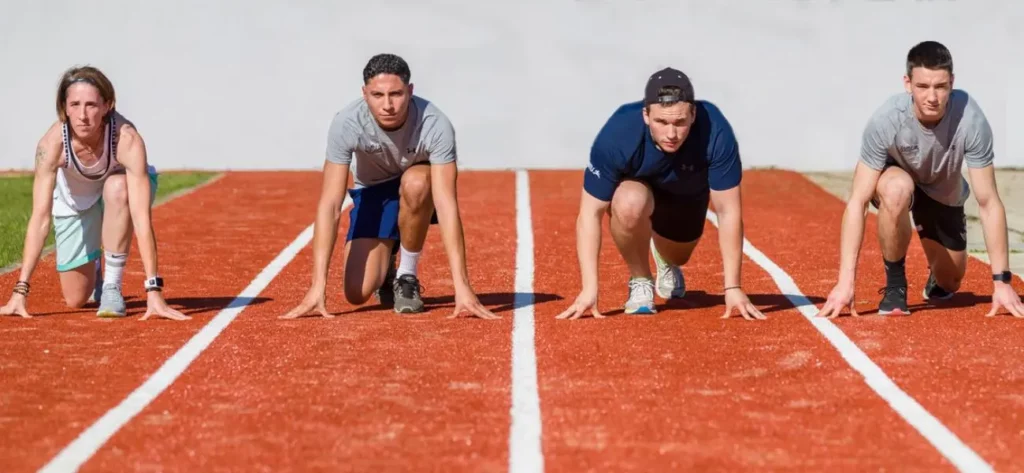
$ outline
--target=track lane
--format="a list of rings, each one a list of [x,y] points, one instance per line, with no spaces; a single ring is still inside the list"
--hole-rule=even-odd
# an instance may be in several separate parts
[[[725,309],[720,293],[722,279],[716,229],[708,223],[703,239],[685,270],[691,308],[676,302],[653,318],[618,316],[603,320],[557,321],[554,316],[569,305],[578,292],[579,280],[575,252],[575,221],[582,177],[580,172],[533,171],[532,176],[537,268],[535,286],[539,293],[557,293],[566,299],[537,305],[537,352],[546,464],[548,471],[664,471],[672,469],[725,470],[751,469],[857,471],[883,469],[907,469],[906,458],[915,458],[913,469],[946,472],[951,466],[866,386],[861,379],[779,292],[768,274],[745,257],[743,282],[753,302],[769,315],[769,322],[718,319]],[[602,287],[600,305],[604,311],[621,313],[628,275],[605,224],[600,266]],[[765,194],[745,194],[745,202],[770,198]]]
[[[123,280],[130,318],[122,320],[96,319],[94,304],[80,310],[64,309],[52,255],[42,259],[33,277],[29,311],[39,317],[27,320],[5,316],[0,322],[0,373],[0,453],[5,471],[35,471],[100,416],[120,402],[247,285],[266,263],[309,222],[301,212],[277,213],[296,199],[310,199],[311,174],[229,173],[220,180],[154,209],[153,218],[158,243],[161,273],[166,279],[168,304],[194,317],[192,321],[176,322],[155,319],[144,322],[135,320],[145,312],[144,276],[137,246],[133,245]],[[0,276],[0,287],[11,287],[19,275],[15,272]],[[264,224],[273,218],[279,222],[272,227]],[[258,305],[266,301],[259,298],[252,303]]]
[[[335,252],[330,276],[329,310],[339,315],[333,319],[310,318],[288,321],[276,319],[300,300],[308,285],[312,248],[307,246],[261,295],[270,301],[245,311],[172,386],[109,442],[82,471],[110,471],[131,468],[159,467],[163,471],[216,471],[244,467],[252,471],[292,471],[325,470],[390,471],[394,470],[505,471],[507,466],[511,318],[515,249],[514,175],[506,172],[460,172],[459,191],[471,280],[485,305],[501,314],[504,320],[446,319],[453,307],[450,274],[438,227],[432,227],[419,265],[425,301],[432,310],[423,315],[401,316],[373,305],[356,309],[343,302],[341,291],[341,250]],[[315,207],[315,198],[292,202],[306,213]]]
[[[907,258],[910,317],[879,317],[876,312],[885,278],[877,236],[877,218],[869,214],[859,261],[856,299],[861,318],[843,317],[834,321],[901,387],[998,471],[1024,471],[1016,454],[1024,449],[1024,384],[1024,369],[1018,361],[1024,356],[1024,323],[1007,317],[985,318],[990,306],[992,286],[989,266],[970,257],[966,277],[958,296],[944,304],[926,305],[921,292],[928,275],[927,262],[917,236],[913,238]],[[778,171],[754,172],[744,183],[744,195],[775,196],[775,198],[746,199],[747,237],[791,275],[806,293],[825,297],[835,284],[838,271],[841,220],[845,204],[797,173]],[[1015,277],[1014,288],[1024,294],[1024,284]],[[794,229],[796,234],[778,229]]]

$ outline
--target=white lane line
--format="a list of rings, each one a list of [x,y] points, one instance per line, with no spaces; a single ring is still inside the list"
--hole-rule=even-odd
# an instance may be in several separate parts
[[[300,251],[312,240],[314,225],[310,225],[254,278],[251,282],[226,308],[222,310],[170,358],[149,378],[118,405],[106,413],[55,456],[40,472],[60,472],[77,471],[105,443],[121,428],[171,385],[210,344],[269,284]]]
[[[511,423],[509,442],[509,473],[536,473],[545,471],[541,441],[542,429],[536,365],[533,282],[534,276],[534,247],[528,171],[520,170],[516,174],[516,208],[517,248],[512,343],[512,390]]]
[[[743,253],[768,272],[779,289],[796,307],[805,318],[833,345],[850,366],[863,376],[866,383],[945,457],[962,471],[981,472],[993,471],[991,466],[910,396],[899,388],[847,335],[827,318],[814,317],[819,310],[799,289],[792,277],[744,238]],[[717,227],[718,223],[717,215],[709,210],[706,217]]]

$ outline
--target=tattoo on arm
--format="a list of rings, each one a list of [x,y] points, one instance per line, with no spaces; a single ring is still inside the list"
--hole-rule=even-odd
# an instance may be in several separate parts
[[[35,162],[37,169],[41,165],[46,153],[44,148],[42,146],[38,146],[36,152],[35,158]]]

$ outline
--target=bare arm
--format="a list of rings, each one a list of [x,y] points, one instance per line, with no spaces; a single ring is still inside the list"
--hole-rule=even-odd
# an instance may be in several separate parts
[[[855,170],[852,187],[852,191],[843,215],[841,234],[839,285],[851,288],[855,286],[856,272],[856,267],[863,239],[867,207],[875,192],[876,185],[881,172],[872,169],[862,162],[858,162]]]
[[[341,164],[325,161],[323,169],[323,179],[321,195],[319,199],[314,226],[312,284],[314,289],[321,293],[325,290],[327,282],[329,266],[338,235],[338,226],[341,216],[341,209],[348,186],[349,164]]]
[[[468,272],[466,263],[464,234],[457,199],[457,169],[455,161],[442,164],[434,164],[430,165],[431,179],[431,191],[444,244],[448,257],[454,284],[457,291],[470,290]]]
[[[60,141],[55,142],[48,134],[38,144],[35,157],[35,167],[33,187],[33,203],[31,215],[28,224],[24,242],[22,266],[19,280],[28,282],[37,264],[47,237],[50,231],[52,212],[52,202],[58,167],[60,162],[61,152]]]
[[[599,200],[584,190],[581,197],[580,210],[577,220],[576,230],[577,234],[577,250],[582,282],[582,293],[592,292],[596,293],[598,289],[598,265],[602,236],[602,220],[610,205],[610,202]]]
[[[144,141],[135,129],[129,125],[125,124],[121,128],[118,144],[118,160],[126,170],[126,179],[129,208],[144,270],[147,278],[159,276],[156,238],[151,219],[151,183],[149,178],[147,153]]]
[[[978,203],[983,230],[983,234],[990,261],[992,273],[999,273],[1009,269],[1008,256],[1008,239],[1005,209],[997,190],[994,167],[991,165],[980,168],[968,168],[969,176],[975,197]]]
[[[741,193],[740,186],[736,186],[730,189],[722,191],[711,191],[711,199],[718,216],[719,226],[719,245],[723,260],[724,284],[725,288],[741,286],[741,272],[743,237],[744,237],[742,214]]]

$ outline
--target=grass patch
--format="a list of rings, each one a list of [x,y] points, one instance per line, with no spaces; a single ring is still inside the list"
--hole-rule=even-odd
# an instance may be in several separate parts
[[[26,228],[31,212],[33,175],[15,175],[13,176],[0,176],[0,202],[4,202],[0,209],[0,269],[21,261]],[[169,195],[202,184],[217,175],[213,172],[170,172],[158,175],[157,203]],[[45,247],[54,245],[54,234],[52,229],[46,240]]]

